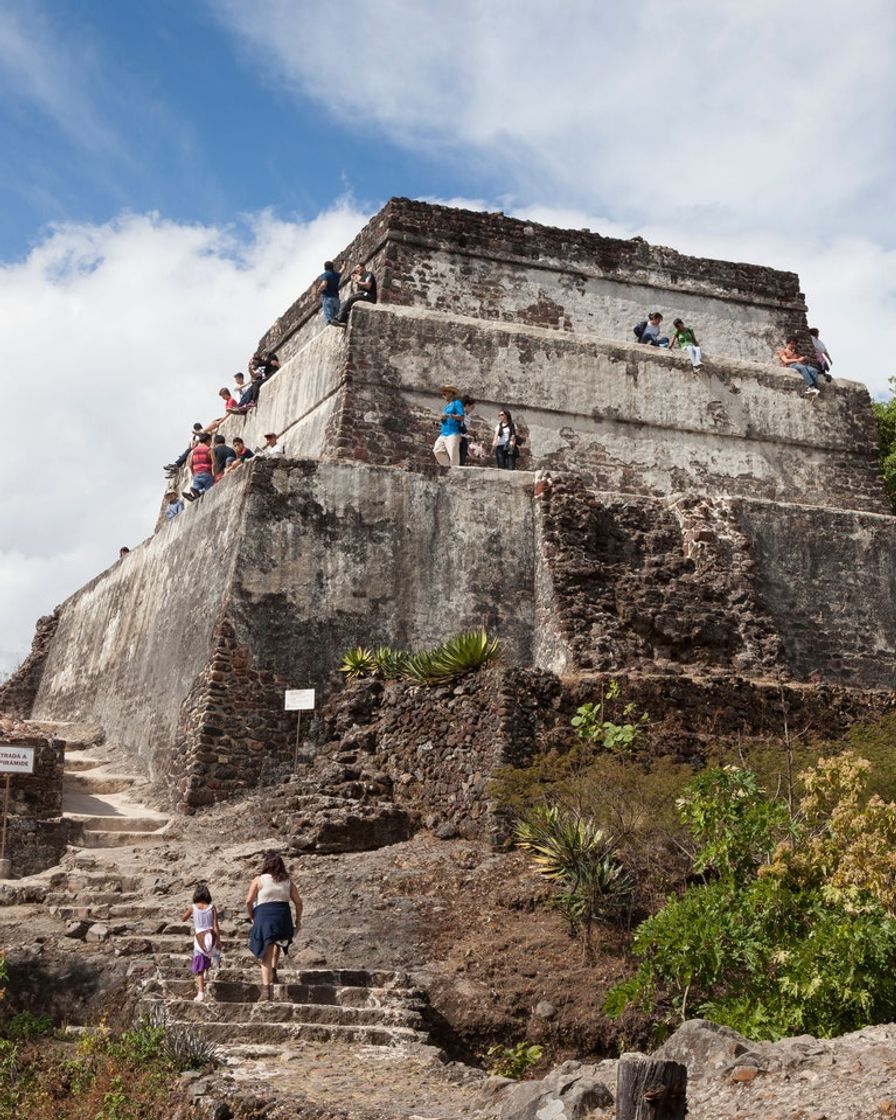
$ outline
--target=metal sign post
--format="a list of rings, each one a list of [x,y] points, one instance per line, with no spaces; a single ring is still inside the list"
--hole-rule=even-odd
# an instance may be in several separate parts
[[[302,710],[313,710],[315,706],[315,689],[305,689],[303,690],[285,690],[285,697],[284,710],[288,711],[293,710],[297,712],[297,727],[294,754],[294,774],[297,770],[300,741],[301,714]]]
[[[12,744],[0,744],[0,773],[5,773],[5,785],[3,801],[2,826],[0,826],[0,878],[8,878],[10,871],[10,862],[6,856],[9,804],[11,780],[12,773],[31,774],[34,769],[34,748],[18,747]]]

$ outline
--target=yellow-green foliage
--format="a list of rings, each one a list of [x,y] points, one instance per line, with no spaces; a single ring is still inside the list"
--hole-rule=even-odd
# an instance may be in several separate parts
[[[798,776],[805,792],[799,802],[798,817],[799,843],[784,842],[779,845],[767,873],[779,876],[792,886],[828,888],[829,895],[854,908],[862,904],[862,898],[880,904],[891,916],[896,916],[896,802],[886,802],[877,794],[867,795],[871,764],[850,751],[837,757],[819,760],[815,768]]]
[[[643,960],[634,976],[610,992],[605,1006],[612,1015],[633,1004],[662,1015],[673,1002],[681,1019],[696,1013],[730,1026],[753,1039],[801,1033],[828,1036],[891,1020],[896,1014],[896,976],[891,965],[896,951],[894,842],[896,838],[896,804],[868,794],[869,764],[850,751],[833,758],[823,758],[797,778],[802,792],[794,814],[781,796],[764,790],[752,771],[732,766],[706,771],[697,777],[680,800],[681,811],[696,844],[690,885],[635,931],[634,950]]]

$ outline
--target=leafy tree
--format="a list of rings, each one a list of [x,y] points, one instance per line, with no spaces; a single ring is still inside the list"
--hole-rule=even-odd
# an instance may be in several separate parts
[[[637,929],[633,949],[642,961],[634,976],[608,993],[606,1009],[615,1015],[631,1004],[669,1010],[683,1019],[691,1009],[754,1038],[806,1032],[825,1037],[892,1019],[896,1010],[896,929],[892,847],[896,831],[896,805],[874,797],[864,802],[867,763],[848,752],[838,758],[821,760],[812,771],[799,775],[805,792],[792,820],[783,806],[766,797],[751,773],[730,768],[706,772],[693,782],[680,802],[680,810],[698,845],[693,868],[705,876]]]
[[[889,401],[881,402],[871,402],[877,425],[880,462],[886,490],[895,511],[896,509],[896,377],[891,377],[889,381],[892,395]]]

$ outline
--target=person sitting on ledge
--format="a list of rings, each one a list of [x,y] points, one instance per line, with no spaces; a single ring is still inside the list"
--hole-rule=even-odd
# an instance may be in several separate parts
[[[184,503],[178,496],[176,491],[171,490],[165,493],[165,497],[167,504],[165,508],[165,518],[169,523],[177,515],[184,510]]]
[[[234,455],[234,459],[225,467],[225,473],[229,473],[238,468],[244,462],[254,457],[254,452],[246,446],[242,438],[238,437],[234,437],[232,441]]]
[[[164,470],[170,478],[177,474],[186,462],[189,455],[199,436],[203,431],[203,425],[199,422],[195,422],[192,429],[191,438],[191,443],[175,461],[164,466]]]
[[[351,278],[353,293],[342,304],[338,314],[331,319],[330,325],[341,327],[345,327],[352,308],[356,302],[377,303],[377,283],[373,273],[365,269],[362,263],[358,263],[352,271]]]
[[[833,361],[825,344],[820,338],[819,329],[815,327],[809,329],[809,333],[812,338],[816,360],[827,382],[831,383],[833,379],[830,371]]]
[[[266,433],[263,438],[266,442],[265,447],[258,453],[263,457],[275,457],[285,455],[285,451],[276,433]]]
[[[641,323],[634,329],[639,342],[646,345],[650,345],[655,347],[668,348],[670,344],[668,336],[659,336],[660,325],[664,316],[657,312],[651,312],[645,322]]]
[[[802,395],[806,397],[814,397],[819,395],[818,380],[818,372],[813,363],[798,351],[796,337],[787,338],[785,346],[776,352],[781,364],[800,373],[806,385]]]
[[[214,437],[213,445],[214,467],[214,481],[218,482],[222,476],[227,466],[236,460],[236,454],[233,448],[227,445],[224,435],[219,434]]]
[[[678,318],[673,321],[674,332],[670,341],[670,347],[685,350],[690,356],[694,370],[700,370],[702,363],[701,350],[693,329],[685,325],[682,319]]]
[[[264,351],[253,355],[249,362],[248,367],[250,375],[258,374],[261,383],[268,380],[280,369],[281,364],[278,358],[269,351]]]

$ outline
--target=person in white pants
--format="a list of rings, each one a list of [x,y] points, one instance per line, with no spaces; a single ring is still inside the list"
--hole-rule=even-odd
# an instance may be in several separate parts
[[[693,328],[686,326],[682,319],[678,318],[673,321],[674,332],[670,341],[670,348],[678,348],[687,351],[691,359],[693,368],[696,370],[701,368],[702,361],[701,350]]]
[[[464,418],[464,408],[456,387],[449,385],[445,385],[440,388],[440,394],[446,403],[442,411],[442,416],[440,434],[433,447],[433,453],[438,463],[443,466],[458,467],[460,463],[460,452],[461,430]]]

